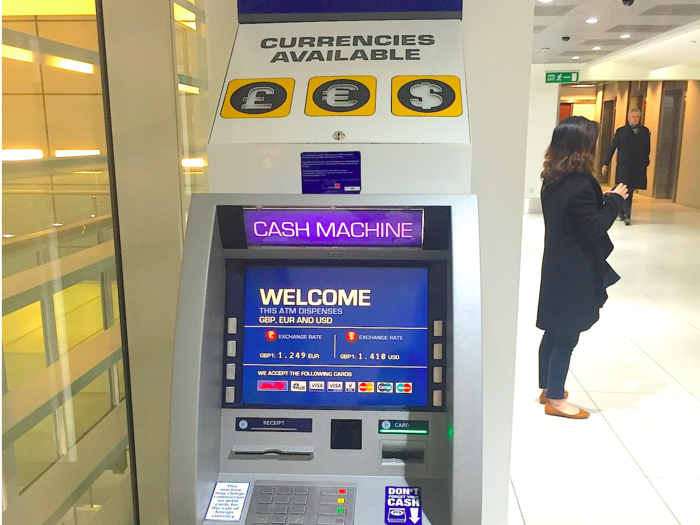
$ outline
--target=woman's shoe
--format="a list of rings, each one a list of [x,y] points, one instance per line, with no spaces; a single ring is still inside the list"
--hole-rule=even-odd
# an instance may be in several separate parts
[[[567,418],[572,419],[587,419],[590,415],[590,413],[580,408],[578,413],[572,415],[562,412],[549,403],[545,403],[545,414],[555,416]]]
[[[540,396],[539,397],[539,403],[543,405],[547,403],[546,390],[543,390]],[[568,391],[565,391],[564,395],[564,399],[567,399],[569,395]]]

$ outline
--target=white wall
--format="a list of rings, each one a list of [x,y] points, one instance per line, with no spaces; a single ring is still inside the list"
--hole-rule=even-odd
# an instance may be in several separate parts
[[[547,68],[542,64],[533,64],[530,69],[530,86],[527,131],[527,143],[525,169],[524,197],[538,199],[541,186],[540,176],[546,150],[551,140],[551,135],[557,123],[559,111],[559,84],[546,84],[545,77]]]
[[[531,69],[532,29],[534,13],[532,2],[519,0],[464,1],[464,20],[467,90],[473,143],[472,192],[478,196],[481,239],[484,419],[483,525],[502,525],[507,524],[518,301],[528,109],[528,92]],[[533,370],[533,390],[536,379]]]

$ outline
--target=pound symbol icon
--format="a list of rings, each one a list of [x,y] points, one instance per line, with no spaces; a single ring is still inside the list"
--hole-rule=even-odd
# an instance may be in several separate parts
[[[292,79],[273,79],[278,81],[262,79],[258,81],[242,80],[234,80],[229,83],[227,94],[222,110],[221,116],[225,118],[273,117],[286,116],[289,112],[294,84]]]
[[[421,110],[428,111],[441,106],[443,103],[443,98],[438,94],[444,90],[439,86],[428,81],[424,81],[419,84],[413,85],[410,89],[410,93],[412,96],[418,98],[411,98],[410,103]]]
[[[243,104],[241,106],[241,110],[268,110],[272,109],[273,104],[266,101],[265,95],[274,95],[275,91],[274,88],[267,86],[257,87],[250,89],[247,96],[242,99]]]

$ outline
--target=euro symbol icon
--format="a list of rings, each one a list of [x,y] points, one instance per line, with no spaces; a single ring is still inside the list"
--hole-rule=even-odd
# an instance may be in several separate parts
[[[243,103],[240,109],[247,110],[267,110],[272,109],[272,103],[266,102],[265,99],[265,95],[274,95],[275,91],[273,87],[255,87],[250,90],[247,96],[242,99]]]
[[[439,86],[426,81],[415,85],[410,88],[410,94],[416,98],[410,98],[410,103],[415,106],[424,110],[429,110],[441,106],[443,103],[443,98],[438,93],[442,93],[442,88]]]
[[[322,100],[325,101],[328,106],[335,108],[346,108],[355,106],[358,102],[358,100],[350,100],[349,95],[351,91],[358,91],[358,87],[350,84],[337,84],[330,87],[323,92]]]

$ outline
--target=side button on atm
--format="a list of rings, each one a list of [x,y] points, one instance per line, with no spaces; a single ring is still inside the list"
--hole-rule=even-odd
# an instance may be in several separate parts
[[[437,384],[439,384],[443,382],[443,368],[441,367],[434,367],[433,372],[433,382]]]
[[[443,357],[443,344],[441,343],[437,343],[433,345],[433,358],[436,360],[441,360]]]
[[[236,334],[237,332],[237,323],[238,319],[234,317],[230,317],[232,318],[228,318],[227,329],[227,330],[229,334]]]
[[[228,380],[232,380],[236,378],[236,364],[234,363],[230,363],[226,365],[226,379]]]
[[[225,392],[225,399],[226,403],[235,403],[235,387],[226,387]]]
[[[230,340],[232,341],[227,341],[227,357],[236,357],[236,352],[237,348],[236,345],[236,341]]]
[[[443,321],[441,320],[435,320],[434,323],[433,335],[436,337],[442,337],[443,335]]]
[[[437,390],[433,391],[433,406],[438,407],[442,406],[443,402],[443,392],[440,390]]]

